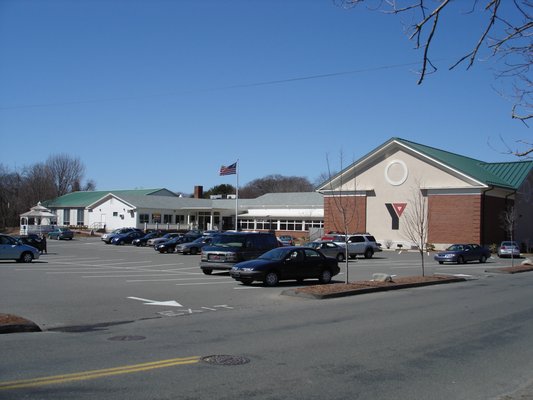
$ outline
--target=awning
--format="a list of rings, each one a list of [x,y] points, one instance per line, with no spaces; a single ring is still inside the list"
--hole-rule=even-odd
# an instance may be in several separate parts
[[[247,213],[240,214],[239,217],[262,218],[262,219],[275,218],[298,218],[304,220],[307,218],[310,219],[322,219],[324,216],[324,209],[249,209]]]

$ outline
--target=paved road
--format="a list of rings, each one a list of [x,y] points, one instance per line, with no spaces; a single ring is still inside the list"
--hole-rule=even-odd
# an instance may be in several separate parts
[[[441,266],[428,259],[427,272],[466,273],[477,279],[462,283],[322,301],[280,296],[282,290],[296,285],[290,283],[278,288],[244,287],[223,274],[205,276],[198,270],[198,256],[160,255],[150,249],[109,246],[92,239],[49,243],[50,253],[34,264],[0,263],[0,312],[10,312],[32,319],[47,331],[40,333],[0,335],[0,399],[91,399],[95,397],[121,399],[229,399],[242,398],[267,399],[427,399],[497,399],[526,385],[533,377],[533,310],[530,291],[533,274],[503,275],[484,272],[486,268],[501,266],[511,261],[495,259],[484,265],[477,264]],[[351,280],[367,279],[376,271],[410,276],[419,273],[416,254],[384,252],[378,259],[349,262]],[[231,355],[232,365],[219,365],[207,362],[202,358],[211,355]]]

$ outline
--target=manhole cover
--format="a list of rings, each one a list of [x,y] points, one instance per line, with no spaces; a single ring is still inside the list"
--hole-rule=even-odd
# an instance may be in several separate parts
[[[144,336],[126,335],[122,335],[124,336],[116,336],[108,338],[108,340],[113,341],[137,341],[146,339],[146,337]]]
[[[250,360],[244,357],[239,356],[225,355],[209,355],[211,356],[206,356],[201,359],[208,363],[218,365],[241,365],[246,364],[250,362]]]

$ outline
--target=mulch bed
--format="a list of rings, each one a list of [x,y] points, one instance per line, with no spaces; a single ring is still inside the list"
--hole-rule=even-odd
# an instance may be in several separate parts
[[[309,286],[291,290],[285,290],[282,294],[294,296],[306,297],[318,299],[322,299],[362,294],[372,292],[395,290],[405,288],[426,286],[430,285],[452,283],[465,281],[466,279],[461,277],[432,275],[434,276],[422,276],[400,277],[395,278],[391,281],[386,282],[369,280],[367,281],[359,281],[347,283],[334,283],[326,285],[321,285]]]
[[[513,274],[517,273],[528,272],[533,271],[533,265],[523,264],[515,266],[499,268],[489,269],[485,271],[488,272],[496,272]]]
[[[9,314],[0,314],[0,334],[6,333],[21,332],[40,332],[41,330],[35,323],[24,318],[15,315]]]

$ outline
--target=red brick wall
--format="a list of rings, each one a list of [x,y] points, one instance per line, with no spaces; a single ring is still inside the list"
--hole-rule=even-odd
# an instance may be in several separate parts
[[[348,227],[347,231],[351,233],[360,232],[366,232],[367,205],[366,201],[366,197],[359,196],[345,197],[333,196],[335,197],[324,197],[324,232],[335,231],[341,232],[345,230],[343,220],[345,219]],[[343,210],[345,210],[345,218],[343,218]]]
[[[481,207],[482,203],[480,195],[429,195],[429,218],[428,243],[461,243],[459,242],[481,243]]]

